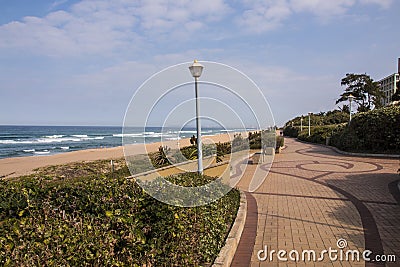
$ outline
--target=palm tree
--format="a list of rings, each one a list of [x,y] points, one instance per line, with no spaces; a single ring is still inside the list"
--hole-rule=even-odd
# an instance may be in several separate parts
[[[164,147],[162,146],[161,145],[158,149],[158,151],[153,154],[151,158],[152,161],[156,168],[157,167],[162,167],[170,164],[167,156],[167,154],[170,150],[171,149],[166,146]]]

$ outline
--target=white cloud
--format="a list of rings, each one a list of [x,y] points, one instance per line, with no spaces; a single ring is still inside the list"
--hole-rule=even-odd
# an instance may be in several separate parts
[[[68,2],[68,0],[56,0],[58,1],[54,1],[51,5],[49,9],[49,10],[53,10],[62,5]]]
[[[362,4],[374,4],[380,6],[382,8],[388,8],[392,5],[393,1],[394,0],[360,0],[358,1]]]
[[[35,17],[26,17],[18,22],[13,22],[0,26],[0,48],[13,49],[17,48],[29,51],[36,54],[44,54],[50,56],[80,56],[84,54],[93,54],[118,52],[122,48],[139,50],[147,48],[146,39],[150,38],[152,42],[167,41],[179,38],[183,40],[205,26],[205,24],[221,20],[229,12],[230,7],[221,0],[191,1],[187,0],[175,1],[159,0],[149,1],[145,0],[141,1],[116,0],[112,1],[98,0],[84,0],[71,6],[69,10],[52,12],[43,18]],[[53,3],[57,5],[65,2],[63,1]]]
[[[102,1],[88,1],[92,3],[90,4],[86,1],[75,5],[71,12],[61,11],[52,12],[43,18],[33,17],[24,17],[22,21],[18,22],[13,22],[0,26],[0,48],[26,50],[35,54],[42,54],[50,56],[78,56],[86,54],[109,53],[124,46],[130,41],[136,40],[137,36],[132,30],[137,19],[127,12],[120,9],[108,9],[102,5],[96,6]]]
[[[187,41],[192,36],[202,31],[205,32],[215,24],[224,19],[231,10],[230,6],[222,0],[208,0],[198,1],[182,0],[178,1],[162,0],[156,0],[152,1],[142,0],[133,13],[139,18],[139,25],[144,37],[152,41],[170,42],[173,40],[178,40],[181,42]]]
[[[357,5],[377,5],[383,8],[388,8],[393,0],[337,0],[333,1],[321,0],[243,0],[234,12],[232,3],[225,0],[205,0],[201,1],[179,0],[142,0],[138,1],[120,0],[107,1],[103,0],[82,0],[64,11],[54,11],[43,17],[26,17],[19,21],[0,25],[0,49],[9,50],[26,51],[36,54],[59,57],[64,57],[88,55],[112,55],[123,52],[133,56],[135,51],[138,55],[151,46],[158,47],[167,44],[172,44],[177,40],[184,42],[189,40],[194,35],[202,32],[207,34],[203,38],[213,38],[220,29],[224,29],[221,34],[232,33],[239,29],[230,27],[226,32],[223,23],[233,18],[240,30],[255,33],[263,33],[281,26],[294,14],[309,13],[323,19],[345,14]],[[54,6],[65,4],[64,0],[54,2]],[[237,15],[231,18],[232,13]]]
[[[333,1],[319,0],[291,0],[290,3],[292,9],[296,12],[306,12],[314,14],[321,17],[330,17],[336,15],[340,15],[346,13],[349,7],[353,6],[356,2],[356,0],[337,0]]]
[[[237,18],[238,25],[248,32],[260,33],[273,30],[283,25],[285,21],[295,14],[311,14],[317,17],[324,22],[328,21],[339,16],[344,15],[354,8],[358,5],[364,5],[371,4],[380,6],[382,8],[388,8],[392,4],[393,0],[336,0],[273,0],[243,0],[244,11],[238,19]]]
[[[240,27],[244,27],[245,31],[258,33],[263,32],[274,29],[281,25],[282,22],[290,16],[292,12],[286,0],[277,0],[261,1],[257,0],[253,1],[246,0],[244,3],[245,10],[242,15],[237,21]]]

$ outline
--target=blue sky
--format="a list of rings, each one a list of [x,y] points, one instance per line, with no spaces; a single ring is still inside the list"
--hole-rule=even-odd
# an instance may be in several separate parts
[[[288,120],[297,115],[334,109],[335,99],[341,94],[340,79],[350,72],[365,73],[378,80],[397,71],[397,60],[400,56],[400,36],[398,30],[400,7],[400,1],[388,0],[246,0],[240,1],[206,0],[200,1],[178,0],[171,1],[159,0],[128,1],[124,0],[51,1],[47,0],[0,0],[0,124],[59,125],[121,125],[129,101],[136,89],[150,76],[168,66],[197,59],[224,63],[234,67],[246,74],[257,83],[269,102],[277,125],[282,125]]]

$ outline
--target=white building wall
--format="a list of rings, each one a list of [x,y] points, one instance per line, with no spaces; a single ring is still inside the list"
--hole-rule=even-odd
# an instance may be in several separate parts
[[[382,91],[384,95],[382,100],[382,104],[385,106],[389,105],[391,102],[391,98],[396,92],[400,88],[397,88],[397,82],[399,81],[400,77],[400,57],[398,60],[398,72],[386,77],[379,81],[380,86]]]

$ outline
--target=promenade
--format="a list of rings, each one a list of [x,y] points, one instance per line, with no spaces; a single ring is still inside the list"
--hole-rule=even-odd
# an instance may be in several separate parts
[[[231,266],[386,266],[378,262],[350,261],[343,260],[331,261],[328,254],[324,254],[323,261],[301,261],[302,250],[315,250],[317,260],[322,251],[331,248],[337,251],[340,258],[340,251],[357,250],[361,253],[366,250],[374,252],[368,257],[374,260],[376,255],[396,255],[397,262],[386,263],[387,266],[400,266],[400,200],[396,181],[400,178],[396,171],[400,168],[400,159],[355,157],[338,154],[328,147],[302,143],[292,139],[284,139],[287,147],[281,154],[277,154],[269,174],[263,184],[253,193],[246,192],[248,204],[246,223],[240,242]],[[299,251],[300,261],[290,261],[288,254],[284,255],[289,261],[279,261],[276,252],[270,257],[270,250]],[[241,182],[243,186],[251,179],[251,168],[257,167],[249,165]],[[297,255],[292,253],[292,258]],[[261,256],[261,261],[257,255]]]

